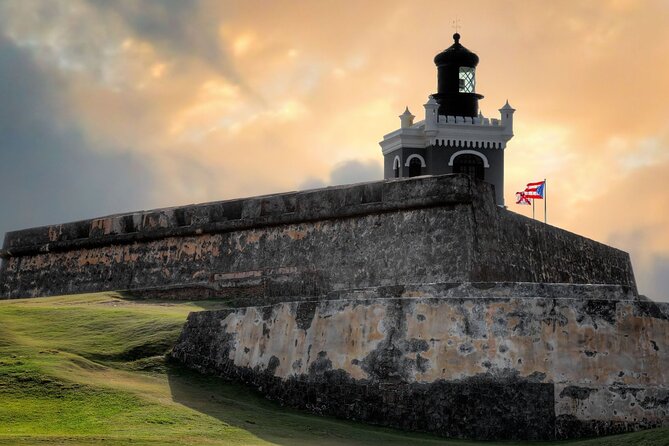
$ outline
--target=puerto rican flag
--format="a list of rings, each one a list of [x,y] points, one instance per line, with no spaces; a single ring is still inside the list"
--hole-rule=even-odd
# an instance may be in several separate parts
[[[516,204],[523,205],[531,205],[530,199],[526,197],[524,192],[516,192]]]
[[[524,192],[524,197],[528,199],[543,199],[544,197],[545,180],[540,182],[528,183],[526,188]]]

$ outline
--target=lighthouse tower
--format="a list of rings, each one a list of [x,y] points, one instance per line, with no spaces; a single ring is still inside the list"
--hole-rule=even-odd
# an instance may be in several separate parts
[[[479,62],[478,56],[460,44],[460,34],[455,33],[453,45],[435,56],[434,61],[437,67],[438,91],[430,96],[425,106],[425,119],[414,123],[414,117],[407,107],[400,117],[401,125],[399,129],[386,135],[380,143],[384,157],[384,178],[395,178],[452,173],[463,173],[492,184],[495,188],[496,201],[499,206],[504,206],[504,152],[507,142],[513,137],[513,115],[515,111],[507,102],[500,110],[500,118],[486,118],[479,110],[478,101],[484,97],[476,92],[476,68]]]

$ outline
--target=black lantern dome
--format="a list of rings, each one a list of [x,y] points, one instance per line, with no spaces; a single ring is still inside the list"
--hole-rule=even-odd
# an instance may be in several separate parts
[[[484,97],[475,92],[476,83],[475,71],[479,61],[478,56],[459,43],[460,33],[453,34],[454,43],[448,48],[435,56],[434,61],[438,70],[438,93],[432,95],[439,104],[439,115],[464,116],[476,117],[478,113],[478,100]]]
[[[461,65],[475,68],[479,64],[479,59],[477,55],[469,50],[459,43],[461,35],[458,33],[453,34],[454,44],[435,56],[434,62],[438,67],[444,65]]]

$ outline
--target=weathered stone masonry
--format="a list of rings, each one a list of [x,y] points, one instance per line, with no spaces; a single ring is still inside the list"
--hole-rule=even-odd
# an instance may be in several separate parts
[[[368,298],[345,294],[341,300],[283,303],[272,306],[192,313],[172,356],[198,370],[246,382],[281,403],[311,411],[408,429],[432,432],[453,437],[488,439],[549,439],[613,433],[665,424],[669,415],[669,351],[669,306],[635,300],[615,300],[621,296],[611,292],[607,301],[589,295],[584,299],[560,298],[477,297],[469,298],[443,297],[438,289],[405,290],[399,298],[385,298],[380,290],[367,290]]]
[[[496,207],[492,187],[459,174],[388,181],[142,212],[15,232],[6,235],[0,277],[0,294],[8,298],[104,290],[128,290],[137,294],[227,297],[235,309],[192,313],[171,356],[195,369],[247,383],[282,404],[351,419],[462,438],[503,439],[549,439],[617,432],[666,424],[669,417],[669,391],[667,369],[669,338],[669,306],[639,299],[628,254],[624,252]]]
[[[0,296],[23,297],[104,290],[169,290],[188,289],[190,293],[218,294],[256,305],[303,296],[314,298],[337,290],[375,286],[429,283],[500,282],[524,282],[618,284],[636,290],[632,270],[627,253],[506,211],[494,205],[492,188],[485,183],[471,182],[468,176],[448,175],[407,180],[396,180],[142,212],[7,233],[1,255],[4,259],[0,273]]]

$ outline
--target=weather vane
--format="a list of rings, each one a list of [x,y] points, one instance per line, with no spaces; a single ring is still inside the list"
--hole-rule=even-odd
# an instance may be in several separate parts
[[[456,33],[459,33],[459,29],[461,28],[460,21],[460,20],[461,19],[457,18],[452,21],[452,27],[455,29]]]

